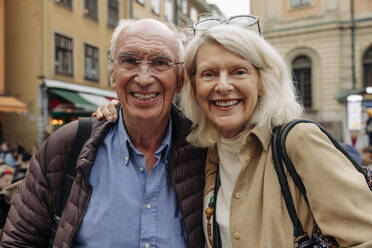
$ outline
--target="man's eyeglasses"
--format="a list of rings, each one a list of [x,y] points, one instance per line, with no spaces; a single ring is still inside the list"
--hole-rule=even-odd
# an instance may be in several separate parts
[[[257,16],[249,15],[235,15],[237,16],[232,16],[227,19],[217,18],[210,18],[199,21],[194,24],[194,34],[199,31],[205,31],[214,26],[222,24],[233,24],[249,28],[255,28],[257,32],[261,35],[261,32],[259,23],[259,19]]]
[[[117,60],[110,58],[109,57],[109,61],[115,63],[120,68],[131,71],[132,70],[140,69],[143,63],[148,64],[148,70],[153,69],[156,71],[160,72],[168,70],[175,65],[183,64],[183,62],[172,62],[169,58],[160,56],[153,57],[148,60],[141,60],[137,57],[132,55],[120,55]]]

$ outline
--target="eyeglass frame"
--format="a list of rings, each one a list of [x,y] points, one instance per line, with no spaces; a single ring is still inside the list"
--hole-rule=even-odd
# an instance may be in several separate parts
[[[259,35],[262,36],[262,35],[259,22],[259,18],[258,16],[250,15],[233,15],[235,16],[231,16],[228,18],[208,18],[194,23],[193,28],[193,32],[195,36],[196,32],[201,32],[206,30],[197,30],[196,26],[201,23],[208,21],[213,20],[219,21],[220,23],[215,25],[228,24],[238,24],[236,23],[230,23],[231,20],[235,18],[242,17],[249,17],[255,19],[255,22],[250,25],[251,26],[257,24]]]
[[[148,65],[148,69],[149,71],[152,67],[153,61],[151,60],[135,60],[135,62],[137,65],[137,70],[140,70],[142,65],[142,63],[146,63]],[[159,72],[167,71],[168,70],[174,65],[181,65],[185,63],[183,62],[179,61],[181,62],[167,62],[169,67],[168,69],[162,70],[156,70]],[[116,60],[110,57],[108,58],[109,62],[119,64],[117,58]],[[164,58],[169,59],[169,58],[161,56],[156,56],[152,58]],[[139,59],[138,58],[137,56],[130,55],[126,55],[126,56]],[[119,66],[119,68],[123,69],[127,69],[128,68],[124,68]]]

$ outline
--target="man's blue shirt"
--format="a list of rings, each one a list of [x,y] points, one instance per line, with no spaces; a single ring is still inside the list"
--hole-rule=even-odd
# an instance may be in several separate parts
[[[160,247],[175,247],[180,248],[188,246],[181,213],[179,209],[175,192],[168,179],[168,164],[171,148],[171,137],[172,123],[170,119],[163,142],[155,154],[158,160],[151,171],[147,173],[145,156],[134,147],[125,129],[121,109],[119,119],[117,123],[108,133],[104,140],[103,144],[99,146],[95,161],[89,177],[89,182],[93,188],[91,197],[84,217],[75,238],[73,248],[87,247],[91,248],[114,247]]]

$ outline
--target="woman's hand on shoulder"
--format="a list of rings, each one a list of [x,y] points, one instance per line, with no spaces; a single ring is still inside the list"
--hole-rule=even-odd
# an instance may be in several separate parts
[[[92,115],[92,117],[96,117],[99,120],[106,118],[107,120],[111,120],[117,118],[118,113],[117,108],[118,103],[119,105],[119,101],[115,99],[112,99],[108,104],[98,107],[96,111]]]

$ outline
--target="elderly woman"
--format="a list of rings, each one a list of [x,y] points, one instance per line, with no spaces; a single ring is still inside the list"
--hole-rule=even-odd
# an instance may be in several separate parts
[[[288,70],[283,60],[273,48],[258,34],[249,27],[231,21],[229,25],[202,21],[200,30],[196,24],[196,34],[186,47],[185,64],[186,79],[182,99],[182,103],[186,115],[195,125],[188,139],[194,146],[209,148],[205,173],[204,208],[203,224],[208,247],[294,247],[294,229],[285,204],[276,172],[273,165],[271,139],[273,128],[299,117],[303,109],[296,100],[294,87]],[[372,195],[363,177],[343,154],[337,150],[327,137],[315,124],[303,123],[295,126],[290,132],[286,141],[286,147],[288,154],[307,190],[308,204],[302,196],[292,180],[288,177],[289,185],[298,216],[306,232],[311,236],[316,222],[323,234],[327,235],[334,247],[372,247]]]

